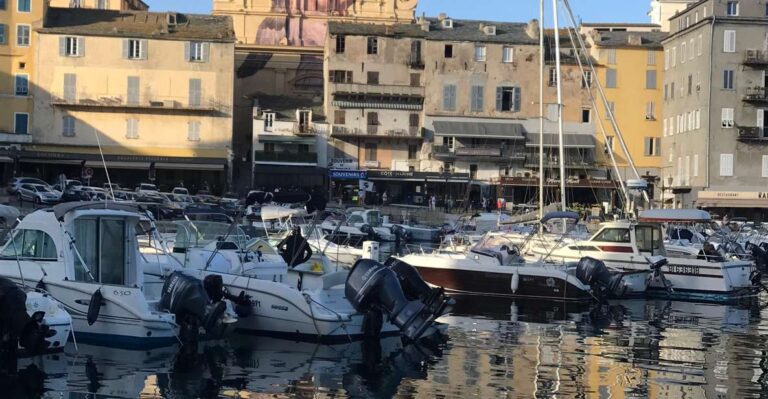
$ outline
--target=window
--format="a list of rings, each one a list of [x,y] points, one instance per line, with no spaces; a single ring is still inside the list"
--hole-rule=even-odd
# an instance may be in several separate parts
[[[694,59],[695,53],[695,43],[694,39],[690,39],[688,49],[689,55],[689,59],[692,60]]]
[[[732,70],[724,70],[723,79],[723,87],[724,89],[733,90],[734,88],[734,71]]]
[[[614,136],[606,136],[606,142],[605,147],[605,149],[607,153],[610,149],[612,152],[613,148]]]
[[[17,11],[20,12],[30,12],[31,10],[31,1],[33,0],[17,0]]]
[[[5,10],[6,8],[6,0],[0,0],[0,10]]]
[[[608,101],[608,108],[606,114],[606,119],[610,120],[611,115],[616,116],[615,106],[615,102],[613,101]]]
[[[415,87],[421,86],[420,85],[420,80],[421,82],[420,76],[422,76],[418,73],[411,73],[410,76],[410,86]]]
[[[65,115],[62,120],[62,135],[65,137],[75,137],[75,118],[69,115]]]
[[[7,243],[0,254],[1,258],[46,260],[50,261],[58,259],[58,253],[53,240],[47,233],[39,230],[16,230],[12,240]]]
[[[14,79],[15,83],[15,89],[14,91],[16,96],[27,96],[29,93],[29,76],[26,74],[16,74]]]
[[[733,176],[733,154],[720,154],[720,176],[727,177]]]
[[[376,37],[368,37],[367,40],[367,54],[372,55],[378,54],[378,38]]]
[[[339,125],[345,125],[346,121],[345,120],[346,114],[344,110],[335,110],[334,113],[334,124]]]
[[[736,31],[732,30],[725,30],[724,33],[724,39],[723,52],[732,53],[736,52]]]
[[[379,72],[376,72],[371,71],[367,72],[367,84],[374,85],[378,85],[379,83]]]
[[[615,65],[616,63],[616,50],[614,49],[607,49],[606,52],[607,63],[610,65]]]
[[[665,102],[668,98],[668,84],[665,84],[663,88],[663,98]]]
[[[29,113],[14,113],[14,134],[28,134],[29,118]]]
[[[409,65],[414,68],[419,68],[423,67],[422,54],[422,42],[418,40],[411,41],[411,50],[409,58]]]
[[[557,121],[559,117],[559,108],[557,104],[547,104],[547,119],[551,121]]]
[[[520,102],[521,90],[519,87],[509,87],[506,86],[502,87],[497,87],[496,98],[496,111],[506,111],[519,112],[521,104]]]
[[[200,141],[200,134],[201,122],[199,121],[189,121],[188,124],[188,135],[187,140],[190,141]]]
[[[739,6],[738,1],[728,1],[726,5],[726,15],[729,16],[738,16],[739,14]]]
[[[109,9],[109,0],[97,0],[96,8],[99,9]]]
[[[470,107],[472,112],[482,112],[484,104],[483,102],[484,98],[484,86],[471,86],[471,96]]]
[[[693,161],[693,175],[694,177],[698,177],[699,175],[699,158],[698,154],[694,154]]]
[[[555,68],[550,68],[549,71],[548,78],[548,82],[549,86],[556,86],[557,84],[557,69]]]
[[[344,35],[338,35],[336,36],[335,45],[335,51],[337,54],[341,54],[345,52],[346,39]]]
[[[768,155],[763,155],[761,161],[761,168],[762,174],[761,172],[761,177],[765,178],[768,177]]]
[[[137,76],[127,76],[127,104],[132,105],[138,105],[140,102],[140,78]]]
[[[76,92],[77,84],[77,78],[76,74],[66,73],[68,74],[64,74],[64,85],[63,89],[64,99],[67,103],[72,103],[76,101],[77,95],[77,90]]]
[[[691,74],[688,75],[687,84],[687,94],[690,95],[692,94],[693,79],[693,75]]]
[[[17,25],[16,34],[17,35],[16,40],[16,45],[20,47],[28,47],[30,44],[30,35],[31,29],[30,25],[19,24]]]
[[[724,128],[733,128],[734,126],[734,109],[732,108],[722,108],[721,113],[721,127]]]
[[[275,113],[269,112],[271,113],[264,113],[264,130],[268,132],[272,131],[272,128],[274,124],[275,118]]]
[[[697,37],[697,55],[700,56],[702,55],[703,49],[703,35],[701,34],[700,33]]]
[[[621,243],[630,243],[630,234],[629,229],[617,228],[606,228],[601,231],[592,241],[608,242]]]
[[[75,246],[80,255],[75,262],[75,279],[79,281],[93,281],[92,277],[102,284],[115,285],[126,285],[127,271],[126,273],[127,258],[125,249],[127,237],[127,228],[125,220],[105,217],[98,218],[88,217],[80,217],[75,220]],[[91,274],[86,273],[86,267],[79,262],[81,257]]]
[[[329,81],[333,83],[352,83],[353,79],[353,75],[352,71],[338,70],[329,70]]]
[[[206,62],[208,59],[209,47],[209,43],[199,42],[188,42],[187,45],[186,59],[190,62]]]
[[[668,128],[668,118],[664,118],[663,121],[663,135],[665,138],[668,134],[669,129]]]
[[[672,67],[674,68],[676,65],[676,47],[673,47],[671,50],[670,56],[671,66]]]
[[[409,113],[409,127],[414,128],[418,128],[420,124],[419,122],[420,122],[419,114],[415,113],[411,113],[410,115]]]
[[[673,99],[675,98],[675,82],[671,82],[670,85],[670,98]]]
[[[646,112],[645,119],[648,120],[655,120],[655,102],[647,102],[646,105]]]
[[[60,55],[66,57],[78,57],[84,55],[84,39],[79,37],[65,36],[67,37],[60,37]]]
[[[70,0],[70,8],[82,8],[84,5],[84,0]]]
[[[699,21],[699,12],[697,11],[695,12],[694,23],[698,23]]]
[[[367,117],[367,124],[370,128],[371,127],[379,126],[380,124],[378,117],[378,113],[376,112],[368,112]]]
[[[649,49],[647,53],[647,65],[650,66],[655,66],[656,64],[656,50],[652,49]]]
[[[126,119],[126,138],[129,139],[137,139],[139,138],[138,127],[139,123],[138,119],[133,118],[130,118]]]
[[[681,64],[683,64],[686,62],[687,50],[686,52],[687,48],[686,42],[683,42],[681,45]]]
[[[763,15],[768,16],[768,4],[766,4],[765,9],[765,14]]]
[[[475,61],[480,62],[485,62],[486,60],[486,46],[480,45],[476,45],[475,48],[474,57]]]
[[[445,85],[443,92],[443,111],[454,111],[456,107],[456,85]]]
[[[652,256],[667,256],[663,242],[663,237],[658,227],[646,225],[639,225],[635,227],[635,234],[637,243],[638,251],[644,254],[649,254]]]
[[[131,39],[124,39],[123,42],[123,58],[128,59],[139,60],[146,59],[147,47],[147,40]],[[191,52],[190,55],[191,58]]]
[[[451,44],[446,44],[444,47],[444,57],[447,58],[453,58],[453,45]]]
[[[414,144],[409,144],[408,147],[408,158],[409,160],[413,160],[417,159],[418,151],[418,146]]]
[[[0,24],[0,45],[4,45],[7,44],[7,25],[3,24]]]
[[[509,63],[513,62],[514,58],[513,53],[514,55],[514,48],[512,47],[504,46],[502,49],[502,62],[507,63]]]
[[[696,129],[700,129],[701,115],[701,110],[699,109],[697,109],[694,111],[695,115],[695,124],[694,128]]]
[[[617,70],[612,68],[608,68],[606,71],[606,87],[609,88],[616,88],[617,86]]]
[[[644,156],[659,156],[660,154],[659,138],[653,137],[646,137],[644,140],[645,145]]]
[[[194,79],[189,79],[189,107],[200,107],[202,104],[202,84],[201,79],[196,79],[192,78]]]
[[[275,145],[275,143],[264,143],[263,149],[264,147],[264,152],[269,153],[274,153],[276,148]]]
[[[669,69],[670,59],[670,50],[665,50],[664,55],[664,69],[667,70]]]
[[[366,143],[365,146],[365,160],[368,161],[377,161],[377,144],[375,143]]]
[[[646,73],[646,89],[654,89],[654,91],[657,87],[657,75],[655,70],[647,70]]]
[[[591,87],[592,81],[592,71],[584,71],[584,73],[582,77],[581,87],[583,88],[587,88]]]
[[[591,121],[591,110],[589,109],[582,109],[582,113],[581,122],[584,123],[590,123]]]

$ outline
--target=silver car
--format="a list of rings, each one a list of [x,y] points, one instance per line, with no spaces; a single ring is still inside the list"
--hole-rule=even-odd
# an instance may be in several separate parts
[[[43,184],[35,184],[25,183],[20,185],[17,191],[17,198],[21,201],[29,201],[38,204],[49,204],[58,202],[60,198],[60,195]]]
[[[8,194],[12,195],[16,195],[21,185],[26,183],[29,184],[37,184],[48,185],[43,180],[35,178],[25,177],[15,177],[9,181],[8,185],[6,190]]]

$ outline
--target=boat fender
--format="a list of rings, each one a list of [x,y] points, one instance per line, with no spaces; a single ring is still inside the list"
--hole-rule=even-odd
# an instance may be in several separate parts
[[[93,325],[98,319],[100,313],[100,309],[103,303],[103,296],[99,287],[92,295],[90,301],[87,315],[87,319],[88,325]]]
[[[511,282],[510,287],[513,294],[515,294],[519,287],[519,274],[516,270],[511,277]]]

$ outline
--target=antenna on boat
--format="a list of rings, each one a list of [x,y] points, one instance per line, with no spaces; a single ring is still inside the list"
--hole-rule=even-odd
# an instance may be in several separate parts
[[[544,131],[544,81],[545,57],[544,30],[545,8],[545,0],[540,0],[540,16],[539,33],[540,55],[540,78],[539,82],[540,86],[539,99],[540,106],[539,135],[539,204],[538,220],[543,219],[544,207],[544,153],[543,149]]]
[[[114,192],[105,159],[102,149],[99,137],[99,133],[97,129],[94,129],[94,134],[96,138],[97,143],[99,152],[105,172],[106,177],[110,193],[114,202]],[[108,197],[105,201],[105,206],[108,201]]]
[[[558,130],[559,163],[560,185],[560,191],[561,209],[564,213],[567,209],[566,206],[565,159],[563,133],[564,129],[562,94],[561,65],[560,42],[560,37],[558,15],[558,0],[552,0],[553,8],[553,17],[555,40],[555,56],[557,87]],[[563,233],[566,233],[566,222],[563,220]],[[543,146],[543,142],[540,144]]]

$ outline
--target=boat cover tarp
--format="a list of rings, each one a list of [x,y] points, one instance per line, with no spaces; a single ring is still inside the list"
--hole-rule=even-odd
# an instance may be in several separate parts
[[[711,221],[711,217],[708,211],[696,209],[651,209],[649,210],[641,211],[638,217],[639,221],[654,222],[670,222],[674,221],[689,222],[707,222]]]

